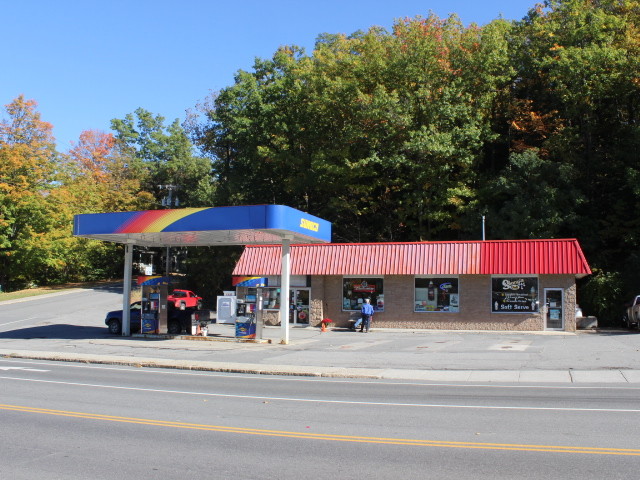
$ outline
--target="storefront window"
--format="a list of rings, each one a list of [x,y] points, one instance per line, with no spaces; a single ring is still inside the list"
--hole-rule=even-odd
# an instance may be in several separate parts
[[[459,312],[459,287],[458,278],[452,277],[425,277],[423,278],[415,278],[415,294],[414,311],[419,312]]]
[[[265,283],[265,284],[270,286],[263,286],[262,290],[263,304],[263,309],[274,310],[280,310],[281,287],[281,276],[268,276]],[[310,276],[302,275],[292,275],[290,278],[290,302],[293,302],[295,297],[297,300],[297,292],[310,288]],[[257,294],[257,288],[249,288],[246,294],[255,296],[253,302]]]
[[[365,298],[370,298],[375,311],[384,311],[384,305],[383,278],[355,277],[351,278],[345,277],[343,280],[343,310],[348,311],[359,311]]]
[[[280,309],[280,288],[267,288],[262,288],[263,305],[263,309]]]
[[[491,309],[492,313],[530,313],[538,311],[538,277],[532,277],[512,276],[506,277],[501,276],[492,278],[492,292]]]

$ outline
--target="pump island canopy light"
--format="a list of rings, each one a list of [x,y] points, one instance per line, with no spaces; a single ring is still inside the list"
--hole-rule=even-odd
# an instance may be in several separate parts
[[[152,247],[193,246],[217,246],[282,244],[282,293],[288,295],[290,262],[289,247],[290,243],[329,243],[331,239],[331,223],[293,208],[281,205],[242,206],[193,208],[87,214],[75,215],[73,236],[125,244],[125,293],[123,301],[123,316],[128,317],[129,310],[133,245]],[[281,317],[283,334],[282,343],[288,343],[288,299],[283,299]],[[123,318],[123,335],[130,335],[129,318]]]

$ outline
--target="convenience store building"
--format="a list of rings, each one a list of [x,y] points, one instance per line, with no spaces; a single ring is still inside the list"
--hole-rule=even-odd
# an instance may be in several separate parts
[[[545,330],[576,331],[576,280],[590,274],[591,270],[576,239],[533,240],[335,244],[307,244],[291,245],[290,310],[289,321],[294,324],[318,326],[325,317],[331,319],[335,327],[347,327],[358,315],[364,298],[370,298],[374,307],[373,328],[540,331]],[[256,299],[256,287],[261,286],[265,324],[278,324],[280,303],[280,246],[246,246],[233,272],[238,298]]]

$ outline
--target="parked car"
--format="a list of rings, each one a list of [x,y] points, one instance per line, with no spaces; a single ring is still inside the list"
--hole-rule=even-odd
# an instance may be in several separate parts
[[[637,328],[640,324],[640,294],[634,298],[634,300],[626,305],[625,311],[623,315],[623,324],[629,329],[633,328]]]
[[[192,291],[188,290],[179,289],[175,289],[167,298],[168,303],[173,305],[180,310],[184,310],[188,308],[198,309],[198,310],[202,309],[202,298]]]
[[[168,334],[180,334],[186,328],[190,328],[191,324],[191,312],[187,311],[177,310],[169,303],[167,325]],[[105,319],[105,323],[108,327],[110,333],[119,335],[122,331],[122,324],[123,310],[117,310],[108,312]],[[142,305],[140,301],[130,304],[130,328],[131,332],[139,332],[141,327]]]

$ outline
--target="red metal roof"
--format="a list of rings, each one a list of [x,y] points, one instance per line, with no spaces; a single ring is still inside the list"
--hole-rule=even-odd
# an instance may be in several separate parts
[[[291,246],[291,275],[426,275],[499,274],[569,274],[581,277],[592,273],[576,238],[554,240],[524,240],[445,242],[422,242],[343,244],[309,244]],[[279,275],[281,270],[281,246],[247,246],[233,271],[233,275]]]

